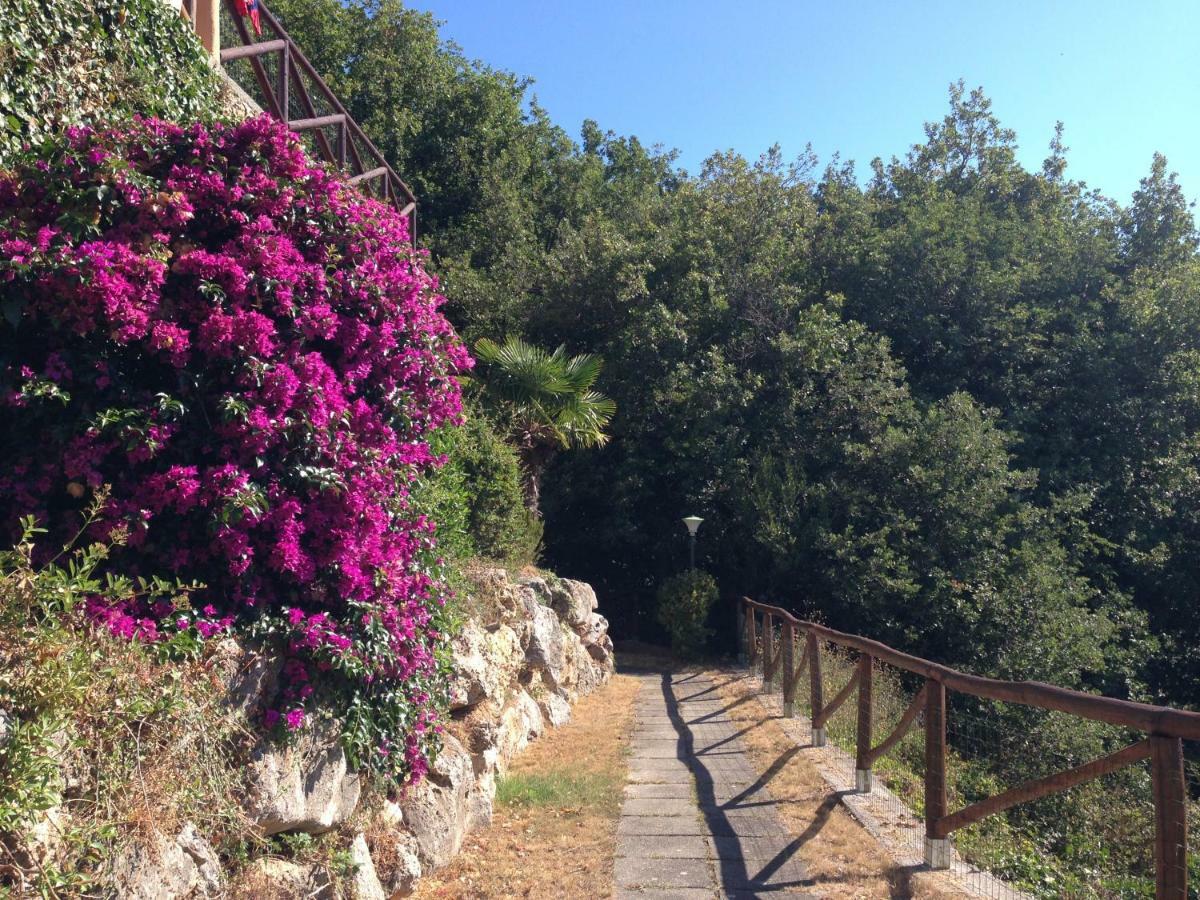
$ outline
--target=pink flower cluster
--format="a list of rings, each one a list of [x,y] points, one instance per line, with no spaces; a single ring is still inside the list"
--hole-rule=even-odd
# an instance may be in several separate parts
[[[117,634],[153,640],[173,629],[195,628],[203,637],[234,627],[276,637],[290,655],[285,706],[267,717],[300,728],[316,675],[339,675],[361,699],[401,697],[400,706],[380,717],[370,750],[402,777],[419,774],[435,741],[443,588],[434,557],[434,525],[412,511],[408,498],[413,480],[437,462],[426,443],[429,432],[461,416],[459,374],[473,363],[439,308],[444,300],[408,243],[405,220],[310,162],[287,129],[262,117],[237,124],[182,128],[148,119],[111,131],[73,130],[61,145],[0,181],[0,343],[13,349],[0,360],[0,522],[31,514],[61,534],[73,530],[94,489],[110,484],[111,497],[96,528],[100,536],[121,527],[129,537],[113,564],[134,575],[165,575],[204,582],[203,614],[91,604],[89,615]]]

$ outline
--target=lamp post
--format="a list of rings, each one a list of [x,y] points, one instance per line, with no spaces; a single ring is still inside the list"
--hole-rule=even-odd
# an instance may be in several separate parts
[[[690,539],[690,551],[689,555],[690,561],[690,567],[693,571],[696,567],[695,562],[696,538],[698,529],[703,520],[702,518],[694,516],[689,516],[682,519],[688,530]]]

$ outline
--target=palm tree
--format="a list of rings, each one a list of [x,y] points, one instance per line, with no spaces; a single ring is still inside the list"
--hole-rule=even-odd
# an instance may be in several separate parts
[[[539,506],[541,478],[552,457],[561,449],[599,447],[607,443],[606,428],[616,411],[615,402],[592,389],[602,369],[602,361],[597,355],[585,354],[568,357],[564,345],[549,353],[516,337],[508,337],[502,345],[486,338],[478,341],[475,347],[476,359],[486,367],[481,380],[488,400],[500,415],[522,462],[526,505],[532,514],[540,515]]]

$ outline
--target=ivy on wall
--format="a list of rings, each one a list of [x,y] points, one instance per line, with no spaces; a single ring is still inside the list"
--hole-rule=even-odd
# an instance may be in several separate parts
[[[211,119],[218,111],[219,82],[207,62],[206,55],[187,22],[162,0],[6,0],[0,22],[0,165],[6,164],[23,143],[38,141],[65,125],[88,123],[110,123],[139,113],[178,122]]]

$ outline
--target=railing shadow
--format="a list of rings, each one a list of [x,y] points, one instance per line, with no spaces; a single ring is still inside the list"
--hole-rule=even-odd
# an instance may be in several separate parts
[[[740,850],[741,840],[736,824],[727,813],[727,807],[717,801],[715,775],[696,751],[695,738],[689,725],[709,722],[750,699],[742,698],[718,710],[685,722],[679,699],[675,695],[671,672],[662,672],[661,688],[668,716],[676,732],[676,756],[687,763],[694,777],[697,799],[707,832],[712,837],[738,840]],[[722,890],[732,896],[741,896],[779,892],[793,888],[812,886],[810,881],[771,881],[772,877],[790,860],[809,837],[802,835],[789,843],[772,858],[760,866],[756,863],[749,864],[743,852],[733,856],[717,854],[717,874]]]

